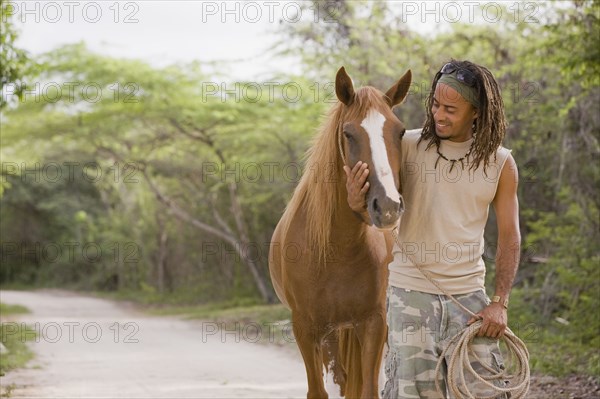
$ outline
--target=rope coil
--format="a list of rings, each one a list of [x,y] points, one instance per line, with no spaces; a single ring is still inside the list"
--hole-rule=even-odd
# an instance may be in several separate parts
[[[479,331],[482,324],[482,320],[477,320],[450,339],[449,343],[443,350],[436,365],[435,374],[439,375],[444,359],[449,355],[449,361],[447,365],[447,381],[450,392],[458,398],[473,399],[493,399],[504,393],[509,393],[511,399],[524,399],[529,389],[530,380],[529,353],[525,344],[507,327],[503,336],[499,341],[504,343],[507,348],[507,354],[506,365],[515,370],[515,374],[508,374],[504,371],[499,372],[480,361],[480,363],[491,375],[481,376],[474,369],[469,358],[469,352],[479,361],[475,351],[470,351],[469,347]],[[475,397],[471,392],[466,381],[466,372],[472,375],[475,379],[488,387],[493,394],[485,397]],[[459,307],[472,316],[480,318],[445,291],[437,281],[431,277],[427,271],[423,270],[422,266],[409,258],[412,262],[425,277],[430,282]],[[445,398],[445,393],[441,390],[440,380],[435,378],[436,392]],[[503,387],[492,384],[493,380],[509,381],[509,386]],[[401,248],[396,227],[391,231],[397,246]]]
[[[529,389],[530,381],[529,353],[524,343],[508,328],[500,341],[504,342],[507,348],[507,363],[516,370],[515,374],[508,374],[504,371],[499,372],[480,361],[480,363],[491,375],[481,376],[474,369],[469,359],[469,353],[479,360],[474,351],[469,351],[469,347],[479,331],[482,322],[478,320],[453,337],[450,343],[442,352],[436,366],[436,376],[440,371],[445,356],[449,354],[450,358],[448,365],[448,375],[452,377],[446,379],[451,393],[459,398],[478,399],[492,399],[503,393],[510,393],[512,399],[520,399],[525,397]],[[475,396],[471,392],[466,381],[466,373],[471,374],[475,379],[489,388],[494,394],[485,397]],[[510,381],[510,386],[503,387],[492,384],[493,380]],[[438,378],[436,381],[436,391],[443,395]]]

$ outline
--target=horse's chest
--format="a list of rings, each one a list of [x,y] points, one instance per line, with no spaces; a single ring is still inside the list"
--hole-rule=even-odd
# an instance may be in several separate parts
[[[377,297],[385,288],[387,272],[385,265],[368,258],[356,258],[352,259],[344,259],[334,263],[328,264],[318,275],[309,291],[313,301],[320,304],[329,306],[354,304],[358,305]]]

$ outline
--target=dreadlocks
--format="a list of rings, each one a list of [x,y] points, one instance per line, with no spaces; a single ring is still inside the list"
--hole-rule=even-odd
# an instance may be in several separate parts
[[[456,65],[458,69],[466,69],[476,77],[475,89],[477,90],[480,106],[477,117],[474,122],[474,130],[475,138],[470,158],[470,168],[477,169],[481,162],[484,161],[484,172],[488,165],[492,154],[495,158],[496,151],[501,144],[506,130],[506,123],[503,102],[498,84],[490,71],[486,68],[468,61],[457,61],[453,59],[450,62]],[[435,123],[432,111],[434,93],[438,81],[442,75],[438,73],[433,80],[432,87],[426,103],[426,119],[419,142],[423,140],[427,141],[427,150],[434,145],[439,149],[440,139],[435,132]]]

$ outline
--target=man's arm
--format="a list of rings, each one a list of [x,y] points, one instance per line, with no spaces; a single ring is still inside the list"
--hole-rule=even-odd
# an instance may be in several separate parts
[[[508,299],[518,267],[520,258],[520,247],[521,237],[519,227],[519,208],[517,195],[518,177],[518,172],[516,164],[513,158],[509,155],[502,172],[500,179],[498,191],[493,202],[496,214],[498,230],[498,242],[496,258],[496,269],[495,296],[500,296],[501,303]]]
[[[502,169],[496,195],[493,201],[496,215],[498,230],[498,238],[496,260],[496,275],[494,296],[500,296],[500,302],[493,302],[479,313],[483,322],[478,336],[487,336],[493,338],[499,338],[503,336],[507,326],[507,311],[503,304],[508,300],[514,279],[519,265],[521,235],[520,237],[517,190],[518,184],[518,170],[513,158],[510,154]],[[475,321],[471,318],[470,322]]]

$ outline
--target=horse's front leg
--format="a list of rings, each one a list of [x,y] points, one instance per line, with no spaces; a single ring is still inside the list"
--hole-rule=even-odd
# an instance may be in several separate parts
[[[359,323],[355,326],[357,334],[361,344],[362,372],[362,376],[363,384],[361,394],[361,399],[372,398],[379,398],[378,385],[379,374],[387,330],[384,309],[380,312],[377,312],[367,319]]]
[[[323,356],[321,346],[321,342],[324,335],[324,329],[318,328],[318,326],[313,325],[307,320],[301,317],[297,317],[293,316],[293,330],[296,341],[303,358],[306,370],[308,382],[308,388],[307,399],[327,399],[328,395],[324,385],[323,376]]]

